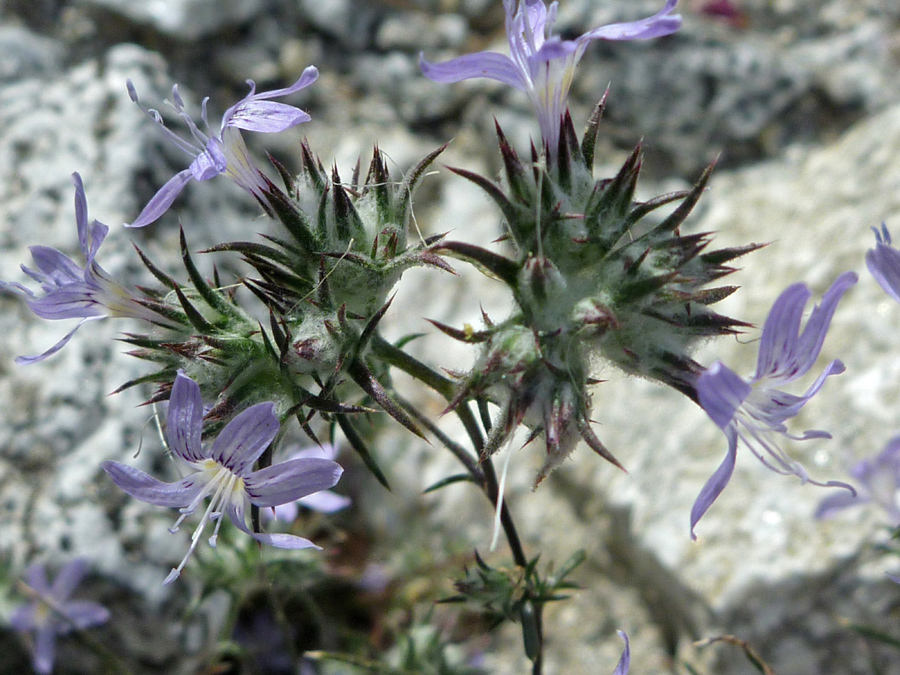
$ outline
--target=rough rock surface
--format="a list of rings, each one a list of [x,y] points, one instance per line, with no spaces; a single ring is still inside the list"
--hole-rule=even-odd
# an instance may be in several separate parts
[[[516,93],[480,80],[447,87],[422,80],[415,64],[420,48],[435,60],[482,48],[505,49],[499,1],[236,2],[209,23],[182,12],[180,22],[153,18],[153,3],[21,1],[6,4],[0,48],[0,278],[22,280],[17,265],[28,260],[27,245],[40,242],[76,255],[70,173],[84,176],[91,215],[113,227],[99,262],[132,284],[142,279],[130,239],[176,268],[177,221],[182,221],[195,249],[241,232],[259,210],[226,180],[189,185],[169,219],[137,234],[120,228],[184,161],[127,98],[123,81],[131,77],[145,102],[158,105],[176,80],[193,111],[210,94],[211,120],[246,91],[247,76],[266,86],[292,81],[309,62],[320,67],[322,78],[301,100],[316,121],[266,146],[289,163],[296,159],[296,139],[305,132],[326,163],[333,157],[346,172],[376,139],[401,170],[453,135],[445,164],[495,171],[491,116],[495,114],[522,147],[534,129],[527,103]],[[854,268],[862,280],[840,306],[821,359],[844,359],[848,373],[831,379],[794,428],[827,428],[835,439],[790,445],[818,479],[841,478],[852,461],[878,451],[897,429],[899,360],[896,337],[900,311],[864,271],[863,254],[874,242],[868,227],[900,221],[900,110],[895,71],[899,12],[890,2],[836,0],[824,3],[744,1],[739,22],[728,23],[697,11],[704,3],[684,3],[685,29],[668,40],[638,45],[593,44],[577,76],[572,107],[580,120],[609,81],[613,82],[600,159],[610,163],[642,136],[648,149],[648,174],[674,179],[661,186],[645,183],[646,196],[677,187],[720,152],[724,156],[690,228],[718,232],[717,243],[773,242],[742,262],[741,291],[727,300],[729,313],[760,325],[777,294],[793,281],[807,281],[818,298],[839,273]],[[868,674],[872,658],[886,675],[900,673],[895,652],[849,633],[842,618],[894,632],[897,589],[883,574],[898,562],[874,552],[882,515],[861,507],[823,524],[810,519],[824,490],[773,475],[743,452],[731,484],[698,527],[699,543],[688,539],[689,506],[723,454],[726,441],[700,410],[676,393],[604,369],[595,396],[597,431],[630,471],[624,476],[583,448],[532,495],[531,484],[541,450],[514,450],[508,493],[528,548],[547,550],[559,561],[581,546],[590,556],[578,579],[587,590],[548,611],[548,674],[610,672],[618,655],[615,628],[631,634],[635,672],[665,672],[671,651],[708,674],[756,672],[728,646],[689,647],[693,639],[729,633],[750,641],[779,675]],[[111,457],[149,469],[160,456],[151,410],[138,407],[140,392],[106,395],[142,368],[112,340],[122,325],[91,323],[52,361],[22,369],[12,358],[44,350],[64,333],[67,327],[37,320],[13,297],[0,296],[0,507],[0,558],[14,576],[31,560],[88,556],[97,574],[88,590],[122,607],[116,637],[153,672],[188,671],[172,629],[149,636],[128,628],[155,610],[177,617],[174,599],[158,584],[186,542],[167,533],[174,513],[123,500],[102,476],[98,462]],[[400,516],[422,508],[445,524],[449,538],[484,550],[490,538],[490,510],[461,485],[422,499],[417,491],[454,469],[451,459],[432,460],[433,451],[400,432],[385,438],[384,462],[399,485],[387,508],[377,494],[363,495],[374,527],[395,537]],[[426,329],[422,315],[456,325],[478,321],[480,300],[492,315],[502,316],[507,302],[498,287],[466,268],[459,280],[448,281],[434,272],[416,272],[398,296],[385,330],[396,335]],[[465,229],[465,237],[486,244],[495,238],[500,217],[476,190],[443,170],[424,184],[416,215],[427,232]],[[563,0],[559,26],[573,36],[589,26],[651,14],[658,2]],[[707,344],[697,357],[703,364],[719,359],[749,375],[757,349],[745,339]],[[516,628],[508,629],[489,665],[497,673],[522,673]],[[424,359],[431,349],[466,365],[472,353],[432,335],[417,346]],[[157,6],[219,7],[222,3],[174,2]]]
[[[251,20],[262,11],[265,4],[262,0],[152,0],[145,2],[134,2],[130,0],[76,0],[77,3],[91,9],[98,9],[118,15],[140,26],[147,26],[179,40],[192,40],[212,34],[218,33]]]

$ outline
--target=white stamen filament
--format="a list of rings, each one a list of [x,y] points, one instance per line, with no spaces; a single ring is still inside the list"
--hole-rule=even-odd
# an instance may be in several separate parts
[[[168,530],[173,533],[177,532],[180,525],[187,516],[192,514],[203,500],[212,493],[212,498],[191,538],[191,543],[186,554],[178,566],[171,571],[162,584],[166,585],[177,579],[196,547],[202,535],[208,521],[212,520],[216,521],[214,532],[209,541],[210,546],[215,547],[219,529],[221,525],[224,504],[237,498],[242,498],[243,482],[240,477],[224,466],[213,460],[204,460],[205,468],[202,470],[213,474],[212,478],[194,498],[189,505],[181,509],[181,515],[173,526]]]
[[[752,414],[740,407],[735,412],[734,422],[738,437],[767,468],[781,475],[795,475],[804,483],[808,482],[815,485],[822,484],[810,479],[808,473],[802,465],[788,456],[776,441],[776,434],[802,440],[802,437],[797,437],[774,429],[768,424],[759,421]],[[768,457],[761,450],[766,452]]]
[[[498,488],[498,493],[492,538],[489,550],[491,553],[495,550],[498,543],[501,524],[501,516],[504,498],[505,486],[512,450],[514,436],[512,433],[507,447]]]

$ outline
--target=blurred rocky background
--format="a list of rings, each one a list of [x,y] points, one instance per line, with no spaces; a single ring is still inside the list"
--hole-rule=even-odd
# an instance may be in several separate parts
[[[346,175],[377,140],[399,174],[436,146],[453,139],[441,162],[493,174],[498,169],[493,117],[523,151],[537,127],[523,95],[488,80],[441,86],[423,79],[416,64],[420,50],[434,61],[481,49],[506,50],[501,0],[1,0],[0,5],[0,278],[21,281],[28,245],[39,243],[77,254],[70,176],[76,170],[84,177],[91,217],[112,225],[99,261],[129,284],[147,281],[130,244],[136,242],[170,272],[178,271],[177,225],[183,225],[193,249],[265,230],[257,206],[226,179],[190,184],[166,218],[143,231],[123,230],[162,183],[188,163],[126,96],[125,79],[132,79],[145,104],[158,107],[176,81],[195,118],[206,95],[213,119],[247,92],[247,78],[264,90],[287,85],[310,63],[320,68],[320,80],[289,101],[309,111],[314,121],[273,138],[247,137],[253,149],[297,168],[301,137]],[[842,358],[847,366],[797,420],[795,429],[826,428],[835,439],[793,444],[789,449],[819,479],[841,479],[856,459],[876,453],[900,428],[900,310],[864,271],[863,254],[874,242],[870,226],[900,226],[900,5],[894,0],[681,0],[684,28],[672,37],[643,43],[594,43],[579,67],[570,104],[578,127],[607,87],[611,90],[597,158],[608,172],[641,140],[645,151],[643,197],[686,186],[714,159],[718,169],[689,227],[716,233],[718,244],[772,243],[744,260],[726,314],[760,325],[779,291],[795,281],[809,282],[817,298],[845,269],[860,271],[862,280],[840,305],[821,359]],[[547,674],[611,673],[620,650],[616,628],[632,636],[633,673],[748,674],[757,672],[734,645],[694,646],[695,640],[729,634],[749,642],[778,675],[900,674],[900,652],[848,628],[854,622],[899,638],[900,589],[884,573],[900,573],[900,559],[879,554],[887,516],[862,506],[822,524],[811,517],[825,490],[777,477],[743,451],[730,486],[698,527],[698,543],[687,536],[690,504],[723,457],[726,440],[700,410],[678,394],[600,365],[595,399],[597,432],[630,472],[623,475],[582,448],[533,494],[530,486],[542,452],[531,446],[514,451],[508,494],[528,549],[560,561],[581,547],[589,556],[575,576],[584,589],[546,612]],[[115,619],[97,634],[143,673],[199,673],[205,638],[182,622],[188,586],[159,587],[170,565],[182,556],[187,539],[167,533],[175,512],[125,502],[98,468],[109,458],[150,466],[160,451],[152,416],[137,389],[109,397],[122,382],[146,371],[114,340],[123,324],[92,322],[59,354],[42,364],[18,368],[14,356],[43,352],[67,329],[34,318],[21,301],[0,295],[0,561],[13,580],[29,562],[88,557],[96,573],[86,589],[111,608]],[[371,554],[387,575],[404,572],[388,549],[396,542],[420,541],[436,559],[489,546],[491,513],[464,485],[421,497],[421,489],[455,469],[437,450],[398,430],[377,449],[396,489],[390,496],[351,465],[347,482],[370,534],[388,543]],[[385,322],[389,336],[428,331],[425,316],[455,325],[479,321],[480,307],[501,318],[506,302],[498,286],[459,265],[459,279],[431,271],[408,274]],[[439,166],[420,191],[416,216],[420,230],[487,244],[498,235],[499,215],[477,190]],[[561,0],[558,28],[567,38],[604,23],[635,19],[657,12],[662,0]],[[491,673],[525,673],[517,629],[511,625],[479,643]],[[719,358],[746,375],[753,372],[757,332],[703,346],[696,358],[706,365]],[[423,358],[464,370],[474,354],[432,334],[416,347]],[[21,672],[28,660],[15,638],[3,631],[0,672]],[[74,648],[58,672],[94,672]],[[446,585],[455,568],[447,565],[433,583]]]

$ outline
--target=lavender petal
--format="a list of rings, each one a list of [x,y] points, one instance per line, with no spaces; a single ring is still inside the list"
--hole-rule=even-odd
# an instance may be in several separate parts
[[[872,500],[866,496],[860,495],[856,495],[846,492],[838,492],[823,499],[818,506],[813,517],[817,519],[827,519],[832,517],[839,511],[854,506],[870,502]]]
[[[100,625],[106,623],[109,619],[111,615],[108,609],[98,603],[89,601],[72,601],[65,604],[63,608],[65,615],[72,624],[67,624],[69,629],[75,628],[80,629],[84,629]]]
[[[14,610],[9,619],[10,626],[15,630],[21,632],[27,632],[33,630],[37,627],[37,603],[33,602],[18,607]]]
[[[211,138],[207,143],[203,152],[199,153],[189,166],[189,170],[194,180],[200,182],[209,180],[227,171],[228,165],[225,155],[221,147],[222,141],[218,138]]]
[[[260,507],[272,507],[294,501],[320,491],[333,487],[338,481],[343,472],[339,464],[329,460],[309,458],[304,458],[283,462],[251,473],[244,478],[245,489],[252,503]]]
[[[82,179],[79,173],[75,172],[72,175],[72,180],[75,187],[75,194],[74,199],[76,218],[76,223],[80,246],[82,251],[87,259],[90,246],[88,232],[88,219],[87,202]]]
[[[27,585],[41,595],[46,595],[51,593],[51,586],[48,580],[44,566],[40,564],[36,563],[28,567],[24,575],[25,581]]]
[[[625,647],[615,670],[614,670],[613,675],[628,675],[630,664],[630,646],[627,634],[623,631],[617,631],[617,633],[625,642]]]
[[[258,541],[264,544],[278,548],[285,549],[299,550],[311,548],[317,550],[321,550],[321,548],[309,540],[298,536],[280,533],[271,534],[263,533],[256,533],[250,532],[251,536]]]
[[[725,365],[717,361],[699,376],[696,387],[700,405],[718,427],[726,429],[732,421],[736,412],[741,405],[752,392],[752,387]]]
[[[282,131],[311,119],[307,113],[293,106],[286,104],[279,104],[260,103],[265,100],[290,95],[312,84],[318,77],[318,71],[313,65],[306,68],[297,81],[289,87],[260,93],[255,93],[255,82],[248,80],[251,90],[249,95],[227,110],[222,120],[222,131],[230,127],[266,133],[272,133]]]
[[[288,87],[264,92],[257,94],[252,91],[248,98],[259,100],[283,97],[294,93],[312,84],[317,80],[319,73],[318,69],[314,66],[308,66],[303,72],[296,82]],[[252,90],[255,88],[254,84],[252,80],[248,80]]]
[[[900,303],[900,251],[883,245],[878,245],[875,249],[869,250],[866,255],[866,265],[872,275],[884,291],[896,301]]]
[[[637,21],[612,24],[600,27],[584,34],[578,41],[595,39],[618,40],[639,40],[665,36],[675,32],[681,27],[682,23],[681,15],[670,15],[677,4],[677,0],[668,0],[662,10],[650,17]]]
[[[109,313],[93,296],[89,287],[83,282],[76,282],[62,289],[52,291],[43,297],[39,298],[26,298],[26,302],[33,313],[44,319],[51,320],[61,320],[75,318],[105,318]]]
[[[278,433],[280,425],[274,410],[274,403],[264,402],[250,407],[235,417],[216,437],[209,456],[237,475],[243,477],[269,445]]]
[[[101,465],[116,485],[131,496],[142,501],[160,506],[171,507],[187,507],[209,479],[202,473],[194,473],[179,481],[172,483],[166,483],[158,480],[138,469],[113,461],[105,461]]]
[[[234,114],[229,122],[229,126],[249,131],[265,133],[275,133],[283,131],[302,123],[310,121],[310,115],[297,107],[282,103],[267,101],[253,101],[245,104]]]
[[[66,255],[54,248],[39,245],[28,247],[39,270],[45,274],[47,278],[44,282],[52,282],[53,285],[62,286],[75,282],[83,282],[84,274],[84,269],[76,264]],[[34,278],[34,273],[28,274]]]
[[[87,203],[83,183],[80,175],[76,172],[71,175],[76,189],[74,197],[77,229],[80,246],[88,265],[92,262],[100,246],[107,235],[109,228],[98,221],[88,222]]]
[[[167,440],[170,450],[183,459],[189,462],[198,462],[206,458],[201,446],[203,404],[199,385],[179,370],[170,395],[166,429]]]
[[[799,339],[797,367],[799,375],[805,374],[813,365],[820,353],[826,335],[838,303],[846,292],[858,282],[858,275],[854,272],[846,272],[839,276],[824,295],[821,303],[814,308]]]
[[[775,301],[763,329],[757,369],[754,379],[758,381],[764,377],[786,383],[802,376],[811,369],[819,355],[832,318],[838,303],[846,291],[857,282],[858,276],[853,272],[847,272],[838,277],[823,297],[821,304],[815,307],[801,334],[799,327],[803,312],[811,294],[808,288],[803,284],[792,285]]]
[[[782,292],[773,304],[762,330],[756,372],[753,379],[757,381],[765,377],[775,377],[791,372],[796,355],[800,323],[805,306],[812,294],[806,284],[798,283],[790,286]]]
[[[238,528],[258,541],[265,544],[278,548],[299,550],[300,549],[312,548],[320,550],[322,549],[310,541],[304,538],[286,534],[272,534],[258,533],[254,532],[247,527],[245,520],[243,504],[241,503],[231,502],[227,511],[229,518]]]
[[[55,578],[51,587],[50,594],[58,603],[67,600],[74,590],[81,582],[89,570],[89,564],[84,558],[76,558],[67,564],[60,570]]]
[[[706,483],[694,503],[690,514],[690,535],[693,540],[697,539],[694,530],[698,522],[718,497],[727,485],[732,475],[736,462],[737,436],[734,428],[730,427],[724,430],[728,439],[728,450],[722,463]]]
[[[329,490],[322,490],[298,499],[299,504],[307,508],[320,513],[331,514],[344,509],[350,506],[352,502],[350,498],[333,492]]]
[[[53,346],[41,354],[34,356],[20,356],[15,359],[15,363],[19,365],[29,365],[43,360],[56,353],[64,347],[71,339],[76,331],[85,323],[89,321],[104,318],[100,316],[84,318],[68,333],[58,342]]]
[[[191,169],[187,169],[178,173],[165,184],[148,203],[139,215],[137,219],[130,224],[125,224],[126,227],[139,228],[153,223],[165,213],[192,177]]]
[[[419,64],[423,73],[427,78],[439,83],[451,83],[473,78],[478,78],[482,77],[499,81],[520,90],[526,90],[527,86],[516,64],[507,56],[493,52],[479,52],[472,54],[464,55],[442,63],[432,63],[426,60],[420,55]]]
[[[34,651],[33,666],[36,672],[42,675],[49,675],[52,673],[56,650],[56,631],[52,625],[46,625],[38,628],[36,632],[34,643]]]

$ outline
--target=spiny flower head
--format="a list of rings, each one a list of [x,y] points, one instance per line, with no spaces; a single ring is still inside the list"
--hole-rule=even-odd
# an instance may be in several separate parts
[[[201,119],[207,131],[203,132],[186,112],[177,85],[173,87],[171,105],[188,127],[193,141],[185,140],[167,128],[160,113],[153,109],[143,109],[130,79],[127,83],[130,98],[146,112],[171,142],[194,158],[188,169],[181,171],[166,183],[149,202],[138,217],[129,227],[143,227],[155,221],[163,215],[184,188],[189,180],[204,181],[224,173],[249,192],[266,208],[263,195],[266,184],[263,175],[253,164],[240,132],[242,130],[263,133],[276,133],[311,120],[309,114],[293,106],[269,100],[292,94],[312,84],[318,78],[318,70],[310,65],[292,86],[258,94],[255,83],[249,79],[250,93],[226,111],[217,134],[209,125],[207,114],[208,97],[202,101]]]
[[[533,147],[530,163],[523,162],[498,129],[505,176],[501,185],[465,170],[453,170],[482,187],[501,209],[513,251],[510,257],[460,242],[440,242],[435,250],[471,261],[508,285],[516,302],[516,312],[502,323],[487,322],[483,331],[462,331],[438,326],[460,340],[484,345],[477,366],[464,379],[454,405],[468,398],[487,397],[501,405],[502,417],[488,450],[495,450],[520,422],[544,436],[549,454],[537,480],[562,461],[581,438],[608,460],[618,464],[593,433],[590,424],[590,393],[592,362],[598,354],[630,374],[658,380],[696,400],[694,384],[702,368],[690,357],[690,349],[702,339],[735,333],[745,323],[718,314],[709,307],[736,290],[733,286],[706,287],[734,270],[727,263],[755,249],[756,245],[709,251],[709,233],[682,234],[680,228],[704,191],[710,172],[706,171],[692,190],[664,195],[644,203],[633,199],[640,167],[640,147],[631,155],[614,178],[593,179],[593,149],[602,109],[601,101],[580,144],[567,114],[561,126],[557,160],[544,163]],[[679,204],[666,217],[655,217],[654,210],[671,203]]]
[[[18,357],[15,362],[24,365],[43,360],[61,350],[85,322],[109,317],[138,318],[157,325],[170,326],[171,322],[162,315],[146,307],[143,302],[114,280],[95,260],[98,251],[109,230],[108,226],[96,220],[88,221],[87,203],[82,179],[78,173],[74,173],[76,223],[80,247],[85,260],[83,268],[54,247],[34,246],[29,248],[38,269],[31,269],[23,265],[21,270],[40,284],[43,295],[39,297],[30,289],[16,282],[0,282],[0,288],[22,296],[32,311],[41,318],[52,320],[79,318],[80,322],[58,342],[40,355]]]
[[[441,149],[429,154],[399,182],[391,181],[384,158],[377,148],[367,176],[361,180],[358,167],[350,184],[342,183],[336,171],[330,177],[303,143],[304,172],[297,178],[275,163],[285,182],[285,191],[264,178],[264,200],[284,231],[266,237],[264,242],[240,241],[219,244],[206,252],[237,252],[256,272],[238,280],[262,302],[269,313],[268,326],[254,320],[235,303],[234,284],[223,284],[216,274],[211,282],[195,266],[182,232],[182,258],[193,288],[184,288],[141,254],[144,264],[170,292],[157,295],[153,308],[171,313],[184,326],[177,338],[158,339],[130,334],[124,340],[138,348],[132,354],[163,366],[158,372],[123,386],[151,380],[161,385],[152,400],[167,399],[171,381],[180,367],[196,377],[206,395],[216,399],[215,416],[220,418],[250,403],[269,400],[288,408],[300,405],[312,412],[297,414],[303,425],[315,412],[346,413],[371,410],[342,402],[336,389],[348,378],[401,423],[420,435],[418,428],[389,396],[373,373],[366,351],[379,323],[390,306],[389,293],[403,271],[417,265],[430,265],[453,271],[434,251],[434,239],[407,244],[414,188]]]
[[[782,475],[795,475],[803,481],[822,486],[847,488],[855,496],[855,489],[839,481],[820,483],[810,479],[804,467],[785,453],[779,445],[779,437],[801,440],[831,437],[826,431],[808,430],[801,437],[790,434],[785,423],[799,413],[802,408],[821,388],[830,375],[842,373],[845,368],[840,360],[833,360],[802,395],[789,394],[780,388],[807,374],[817,360],[833,315],[840,299],[857,281],[856,273],[848,272],[841,275],[824,295],[822,303],[814,308],[801,333],[800,326],[802,315],[811,293],[806,284],[798,283],[787,288],[774,303],[763,327],[756,372],[746,381],[719,361],[699,375],[696,386],[699,404],[726,435],[728,447],[724,461],[705,485],[693,506],[691,514],[691,536],[695,539],[694,528],[728,483],[734,470],[739,440],[768,468]]]
[[[262,276],[262,282],[256,287],[268,295],[273,305],[284,309],[301,308],[310,297],[325,308],[336,309],[342,305],[352,314],[370,317],[380,310],[403,271],[415,266],[430,265],[449,270],[449,266],[433,253],[431,246],[437,237],[409,244],[409,229],[413,211],[413,195],[426,170],[444,149],[440,148],[426,156],[399,181],[393,180],[382,152],[376,146],[367,173],[362,177],[358,162],[349,182],[342,181],[336,166],[329,174],[306,142],[302,144],[302,172],[296,178],[276,163],[285,185],[286,192],[269,182],[264,193],[273,215],[284,227],[290,239],[269,236],[272,246],[237,242],[216,248],[241,251]]]
[[[535,107],[544,145],[552,156],[556,151],[561,119],[567,108],[567,98],[577,65],[592,40],[634,40],[654,38],[671,34],[681,27],[681,16],[672,14],[678,0],[668,0],[662,10],[655,15],[638,21],[606,25],[591,30],[573,40],[564,40],[553,32],[558,6],[558,2],[552,2],[548,9],[543,0],[504,0],[509,56],[489,51],[466,55],[440,64],[430,63],[420,56],[420,66],[426,77],[438,82],[450,83],[480,77],[496,80],[525,92]]]
[[[208,543],[214,548],[223,515],[227,515],[234,525],[260,542],[279,548],[293,549],[316,548],[312,541],[292,535],[253,532],[246,523],[246,505],[251,504],[261,508],[278,506],[334,486],[342,474],[342,468],[334,461],[318,458],[298,458],[256,470],[252,467],[277,435],[280,425],[272,402],[256,404],[237,415],[220,432],[209,449],[202,447],[203,405],[199,385],[179,371],[171,393],[166,433],[170,450],[192,470],[188,476],[173,483],[164,483],[139,470],[114,461],[106,461],[101,465],[116,485],[134,498],[156,505],[180,508],[181,515],[170,530],[174,534],[185,519],[196,511],[207,497],[211,499],[193,535],[189,549],[182,561],[163,582],[170,583],[178,577],[210,521],[217,522]]]

